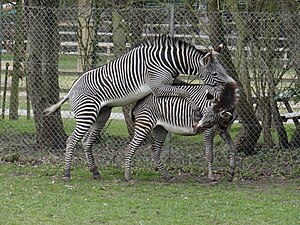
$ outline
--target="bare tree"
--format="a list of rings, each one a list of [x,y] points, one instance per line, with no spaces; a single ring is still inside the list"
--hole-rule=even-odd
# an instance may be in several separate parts
[[[298,55],[300,51],[300,38],[299,40],[300,32],[300,17],[299,13],[300,5],[299,1],[289,0],[281,0],[280,3],[281,10],[285,13],[283,18],[284,24],[283,29],[286,34],[287,42],[289,50],[289,55],[292,61],[292,66],[295,71],[295,79],[300,81],[300,59]],[[300,127],[299,123],[295,123],[296,128],[293,134],[290,142],[290,146],[296,148],[300,148]],[[300,83],[295,84],[295,88],[300,89]]]
[[[95,46],[93,44],[96,37],[96,34],[94,20],[92,14],[92,6],[93,8],[92,0],[79,0],[78,11],[78,21],[77,19],[78,26],[74,26],[74,27],[78,27],[76,31],[77,31],[78,41],[78,50],[77,71],[81,72],[86,70],[91,69],[92,61],[92,60],[91,56]]]
[[[238,115],[242,122],[243,128],[241,133],[237,142],[237,150],[242,151],[248,154],[253,153],[255,149],[256,144],[261,132],[261,126],[254,113],[252,103],[248,98],[246,93],[243,87],[243,83],[240,82],[238,74],[236,70],[229,51],[227,47],[225,46],[224,50],[220,58],[221,58],[222,63],[231,76],[239,83],[240,89],[240,99],[237,111],[238,111]],[[209,1],[208,8],[208,13],[211,30],[210,35],[211,43],[215,46],[221,43],[226,43],[224,35],[225,33],[223,24],[222,19],[222,14],[218,10],[218,0]]]
[[[58,32],[58,20],[56,14],[56,10],[59,5],[59,0],[53,1],[49,0],[45,1],[33,0],[29,0],[29,6],[35,6],[29,9],[29,15],[30,25],[28,35],[29,46],[28,67],[28,76],[29,94],[32,105],[37,133],[37,145],[41,147],[47,147],[53,149],[59,149],[64,148],[67,135],[64,130],[61,116],[59,111],[50,116],[46,117],[43,114],[43,110],[50,105],[56,103],[59,99],[58,68],[59,39]]]

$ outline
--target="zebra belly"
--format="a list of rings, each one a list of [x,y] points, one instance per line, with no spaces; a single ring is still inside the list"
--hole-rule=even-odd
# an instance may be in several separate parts
[[[196,133],[193,128],[194,127],[186,127],[173,125],[165,122],[159,121],[158,120],[157,125],[159,125],[163,127],[168,131],[172,133],[178,134],[181,135],[195,135]]]
[[[118,98],[107,100],[104,104],[104,105],[112,107],[117,106],[122,106],[130,104],[139,100],[143,98],[151,93],[151,90],[149,86],[147,85],[143,85],[141,88],[127,95],[122,97],[123,98]]]

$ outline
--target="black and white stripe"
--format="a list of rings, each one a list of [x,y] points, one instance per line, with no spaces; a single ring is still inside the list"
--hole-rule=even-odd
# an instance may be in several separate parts
[[[70,176],[71,162],[76,143],[84,138],[83,144],[87,157],[89,166],[97,178],[99,176],[91,153],[94,140],[99,134],[109,115],[112,107],[126,105],[134,102],[152,93],[156,96],[176,96],[183,97],[188,99],[189,92],[172,85],[176,77],[180,74],[189,74],[198,76],[206,83],[214,85],[222,83],[234,82],[232,78],[228,76],[221,64],[216,60],[217,51],[207,52],[203,52],[198,50],[193,46],[177,39],[166,36],[161,36],[146,41],[138,45],[122,56],[111,62],[95,69],[86,72],[75,81],[69,92],[61,101],[45,110],[46,115],[58,110],[62,104],[69,99],[71,107],[74,112],[76,121],[76,128],[69,138],[66,145],[65,172],[64,176],[67,180]]]
[[[182,135],[195,135],[199,132],[195,129],[193,115],[191,106],[188,102],[181,98],[175,97],[162,97],[158,98],[153,95],[150,95],[145,98],[137,102],[133,110],[132,115],[135,122],[135,130],[134,135],[128,147],[127,154],[125,158],[125,179],[129,181],[131,172],[131,160],[136,150],[148,135],[153,131],[154,141],[152,148],[153,152],[153,158],[163,178],[167,180],[172,178],[164,168],[160,158],[160,153],[165,139],[168,132],[172,132]],[[235,109],[239,99],[238,89],[236,84],[228,83],[229,84],[215,86],[207,85],[180,85],[177,87],[189,92],[192,100],[199,108],[204,118],[207,111],[212,112],[210,120],[205,120],[203,125],[208,128],[204,130],[204,135],[206,154],[208,161],[208,176],[210,180],[215,180],[212,172],[213,154],[213,139],[218,133],[223,138],[230,147],[230,181],[233,177],[235,168],[235,146],[229,134],[229,129],[235,118]],[[209,93],[213,98],[207,99]]]

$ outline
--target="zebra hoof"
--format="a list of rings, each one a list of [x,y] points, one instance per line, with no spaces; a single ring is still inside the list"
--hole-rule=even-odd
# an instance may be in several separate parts
[[[97,180],[101,178],[101,176],[96,166],[93,167],[89,170],[92,172],[93,176],[94,179]]]
[[[70,180],[70,176],[65,176],[65,174],[62,178],[64,182],[65,181],[66,182]]]
[[[233,182],[233,177],[230,176],[226,179],[230,182]]]
[[[70,170],[66,170],[64,173],[63,177],[61,178],[65,181],[69,181],[70,179]]]
[[[135,184],[137,182],[135,180],[131,179],[125,179],[125,181],[129,184]]]
[[[213,180],[211,180],[209,184],[212,185],[217,185],[219,182],[216,180],[211,181]]]
[[[97,180],[101,179],[101,176],[99,172],[97,171],[99,170],[94,170],[93,173],[93,179]]]
[[[125,176],[125,181],[127,182],[131,182],[131,178],[127,176]]]
[[[233,182],[234,177],[234,173],[229,173],[227,177],[227,179],[229,182]]]
[[[170,181],[174,180],[174,176],[166,176],[168,177],[163,177],[163,179],[167,182],[172,182]]]
[[[218,183],[217,176],[213,174],[212,174],[208,176],[208,178],[211,184],[214,184]]]
[[[102,179],[101,178],[100,172],[99,174],[95,174],[93,175],[93,179],[98,180]]]

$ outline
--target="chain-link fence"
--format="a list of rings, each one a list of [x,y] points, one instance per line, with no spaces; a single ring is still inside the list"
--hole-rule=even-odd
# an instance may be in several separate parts
[[[1,73],[0,100],[1,104],[0,141],[2,155],[12,152],[32,153],[44,149],[49,149],[53,152],[60,151],[64,148],[66,138],[74,128],[73,114],[68,103],[64,104],[61,111],[49,117],[43,116],[43,110],[49,105],[57,102],[59,98],[65,95],[74,81],[82,72],[111,61],[145,38],[163,34],[174,36],[193,44],[199,49],[208,50],[218,44],[223,43],[225,47],[220,60],[231,76],[240,83],[241,97],[238,109],[238,117],[231,129],[231,134],[236,142],[240,157],[240,167],[247,159],[247,155],[259,155],[267,152],[271,158],[279,156],[279,152],[285,152],[297,161],[300,145],[300,126],[298,120],[300,116],[299,92],[300,60],[300,41],[299,14],[219,12],[214,13],[182,6],[167,5],[163,7],[133,8],[120,9],[116,8],[93,8],[88,6],[73,8],[49,8],[25,7],[7,11],[2,8],[0,16],[1,42]],[[127,108],[116,107],[104,129],[94,150],[101,165],[122,164],[123,151],[128,143],[131,132],[127,125],[130,121],[125,120],[128,116]],[[202,136],[186,137],[170,134],[165,144],[163,159],[176,169],[192,171],[205,168],[204,146]],[[221,139],[215,138],[216,163],[220,167],[226,167],[228,154]],[[150,162],[150,146],[146,142],[143,149],[136,156],[137,162]],[[181,74],[180,78],[190,82],[199,82],[196,78]]]

